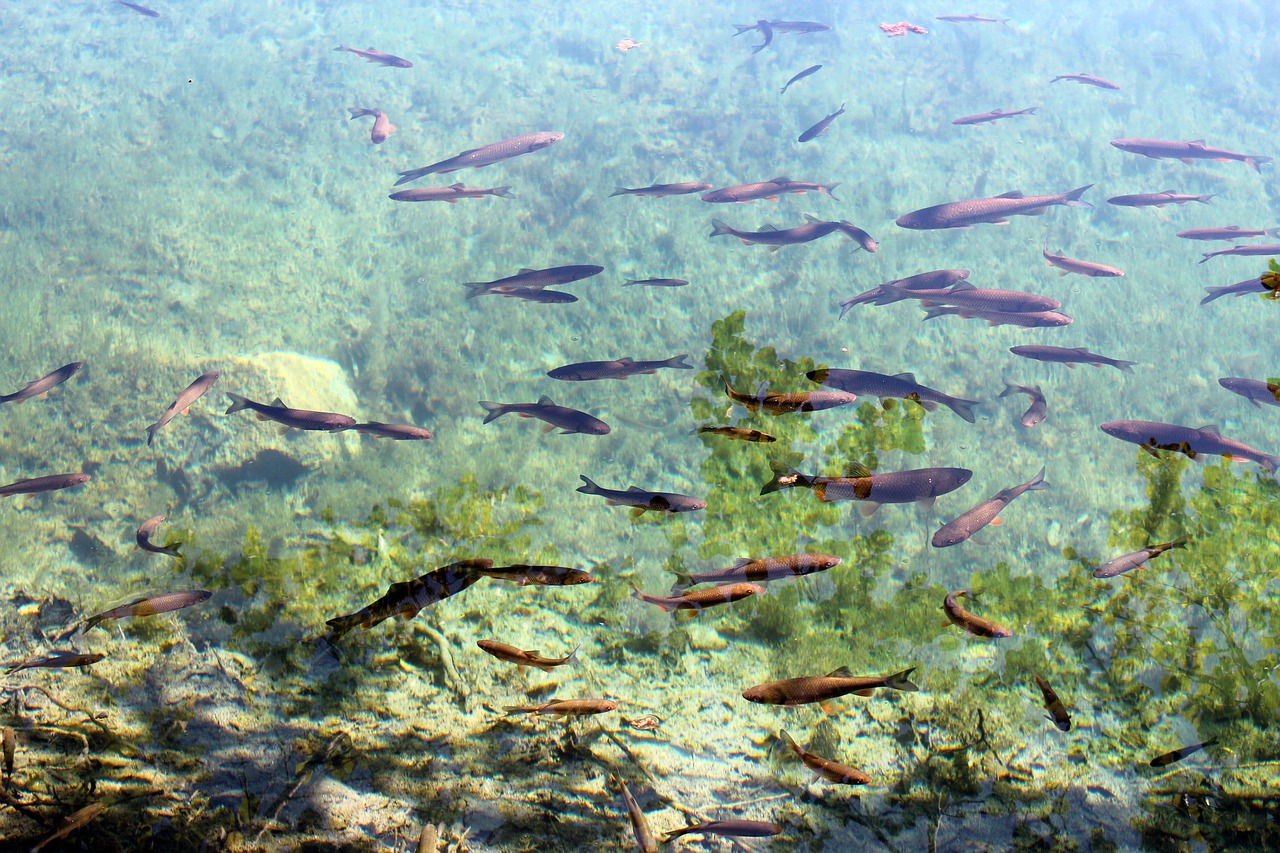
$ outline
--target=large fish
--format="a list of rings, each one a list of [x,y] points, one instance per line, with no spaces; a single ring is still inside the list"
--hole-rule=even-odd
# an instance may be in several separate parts
[[[1100,424],[1100,430],[1113,437],[1136,444],[1152,455],[1157,456],[1159,450],[1178,452],[1194,459],[1201,454],[1220,456],[1235,460],[1254,461],[1270,473],[1275,474],[1280,464],[1280,457],[1260,451],[1236,440],[1223,437],[1215,424],[1194,428],[1158,422],[1135,420],[1120,420]]]
[[[605,497],[608,506],[629,506],[633,508],[633,515],[640,515],[647,511],[674,513],[697,511],[704,509],[707,501],[695,497],[674,493],[653,492],[641,489],[633,485],[626,490],[615,490],[601,487],[584,475],[579,475],[584,484],[575,490],[590,495]]]
[[[1112,146],[1123,151],[1140,155],[1155,159],[1177,159],[1189,166],[1195,159],[1205,159],[1223,162],[1232,161],[1242,162],[1259,173],[1261,164],[1271,163],[1272,157],[1256,155],[1248,155],[1206,145],[1203,139],[1189,142],[1137,138],[1125,138],[1111,141]]]
[[[479,168],[545,148],[564,139],[564,133],[556,131],[542,131],[510,138],[466,151],[442,161],[423,167],[402,172],[395,185],[400,185],[430,174],[444,174],[466,168]]]
[[[755,703],[789,706],[824,702],[850,693],[864,697],[872,695],[876,689],[883,688],[909,692],[919,691],[919,687],[908,679],[915,667],[885,676],[853,676],[847,666],[842,666],[825,676],[803,676],[757,685],[744,691],[743,698]]]
[[[353,428],[357,423],[355,419],[349,416],[335,413],[288,408],[278,396],[271,405],[256,402],[238,394],[227,392],[227,396],[233,401],[224,414],[230,414],[247,409],[254,411],[260,420],[270,420],[292,429],[335,432]]]
[[[788,467],[775,469],[773,478],[762,487],[760,495],[767,494],[784,489],[800,487],[811,489],[821,502],[846,501],[859,501],[861,515],[870,516],[884,503],[921,503],[926,509],[931,508],[937,497],[956,490],[969,481],[973,471],[961,468],[928,468],[875,474],[859,463],[854,463],[845,477],[808,476]]]
[[[867,303],[879,305],[885,303],[880,300],[887,298],[890,294],[886,288],[893,286],[905,291],[944,289],[949,288],[970,276],[970,271],[961,269],[943,269],[916,274],[905,278],[893,280],[852,297],[843,300],[838,303],[841,309],[840,320],[854,306]],[[888,301],[897,301],[896,297]]]
[[[1079,274],[1089,277],[1124,277],[1124,272],[1117,268],[1094,262],[1071,258],[1063,254],[1050,253],[1046,247],[1042,253],[1050,266],[1058,268],[1063,276],[1073,273]]]
[[[1260,276],[1230,285],[1222,286],[1210,286],[1205,288],[1207,294],[1199,304],[1203,305],[1228,295],[1241,296],[1251,294],[1267,293],[1270,289],[1264,285]]]
[[[931,544],[938,549],[963,542],[987,525],[998,521],[999,514],[1014,500],[1029,490],[1041,490],[1049,488],[1049,484],[1044,480],[1045,469],[1044,466],[1032,480],[1003,490],[952,520],[944,524],[932,537]]]
[[[712,219],[713,229],[709,237],[728,235],[737,237],[745,245],[758,244],[768,246],[770,251],[777,251],[780,247],[810,242],[841,230],[841,222],[824,221],[810,215],[805,214],[806,224],[786,229],[780,229],[768,224],[760,231],[754,232],[737,230],[719,220]]]
[[[727,837],[748,837],[755,838],[776,836],[783,832],[782,827],[772,823],[762,821],[740,819],[706,821],[667,832],[664,841],[669,842],[678,837],[692,833],[709,834]]]
[[[1126,373],[1132,373],[1132,366],[1139,363],[1116,359],[1089,352],[1087,349],[1079,347],[1072,348],[1044,345],[1025,345],[1010,347],[1010,352],[1024,358],[1045,362],[1066,364],[1071,369],[1076,364],[1084,364],[1097,367],[1105,365],[1114,367]]]
[[[1205,253],[1199,263],[1203,264],[1211,258],[1219,256],[1275,256],[1280,255],[1280,244],[1259,244],[1255,245],[1234,246]]]
[[[90,476],[82,473],[49,475],[22,480],[0,487],[0,497],[24,494],[32,494],[60,490],[80,485],[90,480]]]
[[[83,362],[74,362],[63,366],[30,383],[12,394],[0,395],[0,404],[11,402],[21,403],[28,399],[44,394],[54,387],[64,382],[80,370],[83,366]]]
[[[545,658],[536,650],[526,650],[494,640],[493,639],[477,641],[477,646],[487,653],[505,662],[513,663],[520,667],[529,667],[536,668],[544,672],[550,672],[556,667],[578,663],[576,650],[563,658],[557,659]]]
[[[948,289],[907,289],[892,283],[879,286],[884,294],[876,301],[876,305],[884,305],[907,299],[920,300],[923,305],[931,307],[946,305],[983,311],[1014,313],[1030,313],[1055,310],[1061,307],[1061,303],[1053,298],[1024,292],[1000,289],[977,288],[966,282],[959,282]]]
[[[1204,204],[1210,204],[1214,194],[1202,195],[1179,193],[1173,190],[1166,190],[1161,192],[1124,195],[1112,197],[1107,200],[1109,204],[1120,206],[1139,207],[1152,206],[1158,208],[1162,208],[1168,204],[1185,204],[1191,202],[1198,202]]]
[[[628,188],[617,186],[610,196],[627,195],[658,197],[663,197],[696,193],[711,189],[711,184],[703,182],[681,182],[669,184],[657,184],[640,188]]]
[[[688,354],[683,354],[663,360],[645,361],[636,361],[628,357],[610,361],[597,361],[568,364],[551,370],[546,374],[551,378],[564,381],[588,381],[608,379],[625,380],[634,375],[655,373],[659,369],[693,369],[693,365],[687,363]]]
[[[548,431],[557,428],[561,430],[560,434],[607,435],[611,430],[610,426],[601,420],[583,411],[557,405],[547,396],[543,394],[536,403],[499,403],[487,401],[480,401],[480,405],[486,410],[487,414],[482,423],[487,424],[508,413],[514,413],[523,418],[535,418],[546,422]]]
[[[1072,207],[1088,208],[1093,206],[1081,200],[1081,196],[1090,188],[1091,184],[1058,194],[1039,196],[1024,196],[1020,191],[1012,191],[995,197],[951,202],[920,209],[899,217],[895,223],[900,227],[916,230],[930,230],[956,228],[964,228],[983,223],[1006,224],[1011,215],[1039,215],[1051,206],[1060,205]]]
[[[86,631],[106,621],[128,618],[138,618],[172,612],[194,606],[204,602],[212,596],[212,592],[201,590],[189,590],[162,594],[154,596],[139,598],[127,604],[101,612],[87,618],[83,626]]]
[[[424,608],[463,591],[484,577],[481,571],[493,569],[493,562],[487,559],[468,559],[440,567],[409,581],[393,583],[382,597],[355,613],[326,620],[330,630],[323,640],[331,646],[352,629],[359,627],[367,630],[394,616],[398,616],[404,620],[412,619]]]
[[[190,406],[204,395],[220,377],[220,371],[210,371],[198,377],[185,388],[174,401],[162,414],[157,422],[147,427],[147,445],[151,445],[157,432],[180,414],[186,414]]]
[[[529,289],[537,289],[574,282],[597,275],[605,269],[598,265],[565,265],[550,268],[540,269],[521,268],[517,274],[489,282],[467,282],[463,285],[468,288],[467,299],[487,294],[508,294]]]
[[[727,396],[753,413],[762,410],[772,415],[778,415],[786,413],[819,411],[851,404],[857,401],[857,395],[844,391],[820,391],[789,393],[768,392],[764,391],[753,394],[746,394],[736,391],[726,383],[725,389]]]
[[[1261,403],[1280,407],[1280,385],[1275,381],[1265,381],[1235,377],[1228,377],[1218,379],[1220,386],[1247,399],[1253,405],[1257,408],[1261,408]]]
[[[939,404],[945,405],[967,422],[974,423],[976,418],[973,408],[981,402],[953,397],[918,383],[912,373],[901,373],[893,376],[866,371],[832,368],[820,368],[806,373],[806,377],[812,381],[854,394],[882,398],[900,398],[914,401],[927,411],[934,411]]]

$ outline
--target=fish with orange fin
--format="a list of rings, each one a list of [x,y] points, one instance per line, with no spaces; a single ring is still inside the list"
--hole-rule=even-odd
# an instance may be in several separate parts
[[[781,731],[780,736],[785,743],[803,763],[807,767],[826,780],[836,784],[864,785],[872,782],[871,777],[861,771],[821,757],[800,747],[786,731]]]
[[[1046,719],[1050,720],[1061,732],[1069,732],[1072,726],[1071,720],[1064,704],[1050,685],[1037,673],[1033,673],[1034,680],[1041,692],[1046,712]]]
[[[549,672],[560,666],[575,664],[579,662],[576,649],[567,656],[557,659],[542,657],[537,650],[525,650],[490,639],[477,641],[477,646],[487,653],[502,661],[515,664],[519,667],[530,667],[538,669],[544,672]]]
[[[957,599],[961,597],[972,597],[976,594],[968,590],[959,590],[947,594],[944,600],[943,609],[949,621],[974,636],[1001,639],[1012,637],[1013,631],[992,621],[976,615],[966,610],[959,604]]]

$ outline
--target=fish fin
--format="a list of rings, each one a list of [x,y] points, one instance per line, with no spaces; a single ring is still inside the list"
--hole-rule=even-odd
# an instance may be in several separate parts
[[[989,521],[987,526],[1003,526],[1004,524],[1003,519],[998,516]]]
[[[1010,191],[996,196],[996,198],[1011,199],[1020,199],[1025,197],[1023,192],[1014,190],[1016,191]]]
[[[487,424],[508,412],[504,404],[490,401],[479,401],[479,403],[485,410],[488,413],[482,422],[483,424]]]
[[[713,230],[709,236],[712,237],[728,234],[732,234],[732,229],[725,223],[717,219],[712,219]]]
[[[859,510],[860,514],[865,518],[868,518],[875,514],[878,509],[880,508],[881,504],[867,501],[860,505]]]
[[[848,678],[852,677],[852,673],[847,665],[843,665],[835,670],[827,674],[827,678]]]
[[[595,495],[600,493],[600,487],[590,479],[584,475],[580,475],[580,479],[583,481],[583,485],[577,488],[576,491],[589,494]]]
[[[685,369],[693,369],[693,365],[687,364],[686,359],[689,358],[688,354],[683,354],[664,360],[663,366],[668,368]]]
[[[930,495],[918,501],[926,511],[931,510],[936,502],[936,496]]]
[[[849,464],[845,471],[845,476],[855,478],[870,477],[872,472],[864,464],[855,461]]]
[[[233,401],[224,414],[231,414],[242,410],[248,408],[250,402],[246,397],[230,392],[226,392],[228,397]]]
[[[1216,438],[1221,438],[1221,434],[1219,426],[1215,424],[1209,424],[1197,428],[1197,432],[1201,432]]]
[[[732,564],[732,569],[739,569],[751,563],[756,561],[757,558],[747,557],[739,558]]]
[[[545,405],[554,406],[555,404],[547,395],[543,394],[539,398],[537,402],[538,405]]]
[[[633,507],[630,513],[633,518],[638,518],[644,515],[644,513],[648,511],[649,507]]]
[[[975,406],[981,404],[981,401],[964,400],[953,398],[948,404],[952,411],[966,421],[970,423],[975,423],[976,419],[976,415],[973,410]],[[932,411],[923,401],[921,404],[927,411]]]
[[[912,682],[909,677],[918,667],[912,667],[905,670],[890,675],[886,680],[886,686],[896,690],[907,692],[916,692],[920,690],[919,686]]]

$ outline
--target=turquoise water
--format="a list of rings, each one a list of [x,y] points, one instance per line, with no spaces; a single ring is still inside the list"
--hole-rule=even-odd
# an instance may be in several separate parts
[[[0,849],[30,849],[81,807],[106,810],[45,849],[413,849],[425,824],[440,825],[443,850],[627,850],[632,836],[615,778],[625,781],[659,834],[702,820],[769,820],[783,831],[752,849],[1265,849],[1276,842],[1277,489],[1255,464],[1168,455],[1158,463],[1097,429],[1116,418],[1220,426],[1224,434],[1275,454],[1277,408],[1255,409],[1215,380],[1277,375],[1273,303],[1251,295],[1198,304],[1205,290],[1262,274],[1267,257],[1199,258],[1228,245],[1175,238],[1192,227],[1276,228],[1280,207],[1275,165],[1146,159],[1109,146],[1117,137],[1199,140],[1240,153],[1278,156],[1272,8],[1254,3],[977,9],[1010,25],[934,21],[965,10],[928,4],[697,4],[156,3],[154,19],[112,3],[13,3],[0,10],[5,75],[0,114],[0,394],[76,360],[86,367],[43,399],[0,406],[0,480],[85,471],[88,485],[0,504],[0,642],[7,662],[64,649],[106,655],[91,667],[20,670],[0,681],[16,759],[0,812]],[[911,302],[838,311],[837,303],[886,281],[937,268],[969,268],[972,284],[1054,296],[1074,323],[1028,330],[947,316],[923,323]],[[819,366],[914,374],[927,386],[982,403],[973,425],[947,411],[863,404],[810,414],[746,415],[722,390],[814,391],[803,372]],[[460,559],[569,565],[597,575],[593,585],[537,587],[487,580],[405,619],[351,632],[325,653],[326,620],[358,611],[398,584]],[[871,517],[797,489],[760,497],[772,460],[811,474],[963,465],[974,477],[934,506],[888,505]],[[628,595],[669,592],[672,575],[806,550],[841,556],[833,571],[774,584],[764,597],[675,618]],[[565,134],[544,151],[407,185],[513,188],[514,197],[411,204],[387,200],[397,173],[540,129]],[[927,205],[1005,193],[1054,194],[1092,183],[1091,204],[957,231],[907,231],[893,220]],[[745,702],[746,687],[841,667],[871,676],[913,667],[919,689],[790,709]],[[227,393],[432,430],[427,442],[278,430],[227,408]],[[717,187],[779,177],[838,184],[837,201],[810,193],[739,205],[610,195],[614,187],[703,180]],[[566,306],[466,295],[466,283],[571,263],[603,265]],[[801,225],[805,215],[854,222],[880,242],[873,255],[836,236],[774,252],[710,234],[713,217],[743,230]],[[928,541],[939,525],[1044,467],[1051,489],[1026,493],[974,541],[936,550]],[[609,435],[558,435],[511,414],[485,426],[480,401],[531,402],[543,395],[607,421]],[[705,498],[705,511],[638,518],[577,491],[582,473],[606,488],[639,487]],[[557,382],[544,373],[568,362],[682,355],[695,367],[617,381]],[[67,634],[80,619],[143,597],[186,588],[214,593],[197,607]],[[1027,362],[1006,351],[1023,344],[1074,346],[1139,363],[1132,372]],[[997,642],[965,635],[938,610],[947,590],[981,589],[970,609],[1014,630]],[[501,712],[554,698],[610,698],[618,710],[565,725]],[[781,729],[818,755],[863,770],[873,781],[853,789],[814,778],[777,739]],[[1117,581],[1094,581],[1092,565],[1185,534],[1190,544]],[[475,648],[485,638],[582,662],[547,672],[514,669]],[[145,431],[193,378],[214,369],[219,383],[146,446]],[[1045,248],[1124,269],[1124,278],[1060,277],[1040,257]],[[1165,190],[1214,195],[1211,206],[1113,207],[1108,196]],[[997,398],[1005,380],[1044,388],[1050,417],[1032,430],[1018,425],[1026,397]],[[762,36],[732,29],[760,18],[826,22],[831,32]],[[1046,722],[1033,671],[1053,684],[1075,721],[1067,734]],[[776,434],[773,446],[695,436],[701,424],[735,424]],[[159,513],[158,543],[182,543],[182,561],[137,550],[134,529]],[[379,146],[352,107],[384,110],[396,130]],[[335,46],[374,47],[413,62],[410,69],[374,65]],[[1035,106],[1037,113],[964,128],[955,117]],[[1219,744],[1161,769],[1152,757],[1214,737]],[[1114,92],[1050,79],[1083,71],[1120,84]],[[813,142],[794,139],[844,103],[846,112]],[[905,20],[930,31],[890,39],[878,26]],[[673,845],[733,850],[733,841],[696,835]],[[681,288],[621,287],[643,278],[687,278]],[[649,713],[663,720],[651,733],[624,724]],[[792,75],[819,62],[822,70],[778,93]]]

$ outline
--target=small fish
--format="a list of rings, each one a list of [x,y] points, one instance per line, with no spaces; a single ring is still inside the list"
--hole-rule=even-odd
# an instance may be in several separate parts
[[[1077,74],[1059,75],[1052,79],[1050,83],[1062,80],[1066,80],[1107,90],[1120,90],[1122,87],[1114,83],[1090,74],[1082,73]]]
[[[734,35],[735,37],[744,33],[755,30],[760,32],[763,38],[762,43],[754,48],[752,53],[758,53],[771,43],[773,35],[773,29],[768,21],[761,19],[752,25],[734,25],[737,31]]]
[[[1166,190],[1155,193],[1132,194],[1112,197],[1107,200],[1110,204],[1119,206],[1140,207],[1153,206],[1157,208],[1162,208],[1169,204],[1185,204],[1191,202],[1198,202],[1204,204],[1211,204],[1211,199],[1217,194],[1199,195],[1180,193],[1173,190]]]
[[[477,570],[481,575],[492,579],[515,582],[519,585],[557,586],[576,585],[594,582],[594,576],[584,570],[568,567],[518,564],[502,567],[481,568]]]
[[[205,394],[220,377],[220,371],[210,371],[198,377],[185,388],[174,401],[162,414],[157,422],[147,427],[147,445],[151,446],[156,433],[178,415],[187,413],[191,405]]]
[[[955,315],[965,319],[977,319],[987,322],[988,326],[1013,325],[1025,328],[1061,327],[1073,323],[1073,319],[1069,316],[1057,311],[1019,312],[1006,312],[954,306],[940,306],[932,308],[925,308],[924,321],[930,320],[940,316]]]
[[[1007,224],[1008,217],[1016,215],[1039,215],[1051,206],[1060,205],[1079,208],[1093,207],[1080,197],[1091,188],[1092,184],[1054,195],[1026,196],[1019,191],[1012,191],[994,197],[951,202],[920,209],[899,217],[895,223],[900,227],[915,230],[927,230],[963,228],[982,223]]]
[[[780,176],[766,181],[735,185],[709,191],[700,196],[703,202],[724,204],[729,203],[741,204],[763,199],[776,202],[783,194],[802,194],[814,192],[837,201],[832,191],[840,184],[796,181],[784,176]]]
[[[6,788],[14,770],[16,746],[14,729],[10,726],[4,726],[0,736],[0,748],[3,754],[3,769]]]
[[[806,377],[812,381],[854,394],[882,398],[896,398],[912,400],[929,412],[936,410],[939,404],[946,406],[967,422],[973,423],[977,420],[974,409],[981,401],[969,400],[953,397],[918,383],[913,373],[902,373],[892,376],[873,372],[833,368],[820,368],[806,373]]]
[[[864,697],[872,695],[875,689],[884,688],[910,692],[918,691],[919,687],[908,679],[916,667],[885,676],[852,676],[848,667],[843,666],[824,676],[804,676],[767,683],[751,687],[742,694],[744,699],[755,703],[789,706],[824,702],[850,693]]]
[[[106,806],[101,803],[92,803],[64,818],[54,832],[44,838],[31,849],[31,853],[37,853],[54,841],[65,839],[71,833],[83,827],[106,811]],[[124,4],[132,6],[134,4]]]
[[[1201,240],[1216,240],[1233,241],[1237,239],[1260,237],[1280,237],[1280,229],[1245,229],[1238,226],[1198,228],[1177,232],[1175,236],[1186,239]]]
[[[704,583],[722,584],[737,583],[762,583],[775,580],[805,576],[833,568],[842,562],[841,558],[831,555],[819,553],[802,553],[759,559],[742,558],[728,568],[700,573],[687,573],[677,572],[678,587],[686,587]]]
[[[248,408],[256,413],[259,420],[269,420],[280,424],[287,428],[305,430],[334,432],[350,429],[356,426],[355,419],[342,414],[289,408],[285,406],[282,400],[278,397],[269,405],[256,402],[238,394],[226,392],[232,403],[224,413],[228,415]]]
[[[1185,549],[1188,541],[1185,535],[1169,542],[1143,548],[1117,557],[1097,567],[1093,576],[1097,579],[1106,579],[1115,577],[1137,569],[1145,568],[1147,561],[1172,549]]]
[[[864,230],[845,220],[837,221],[836,231],[845,235],[852,241],[857,243],[860,248],[870,253],[877,253],[879,244]]]
[[[0,404],[11,402],[21,403],[28,399],[44,394],[54,387],[64,382],[80,370],[83,366],[83,362],[74,362],[63,366],[30,383],[23,388],[11,394],[5,395],[0,395]]]
[[[510,185],[491,188],[470,188],[460,182],[446,187],[421,187],[390,193],[387,198],[395,201],[412,202],[442,201],[453,204],[462,199],[477,199],[489,196],[508,198],[514,198]]]
[[[713,230],[709,237],[728,235],[736,237],[745,245],[758,244],[768,246],[771,253],[784,246],[795,245],[813,241],[840,230],[840,222],[824,221],[806,214],[806,224],[786,229],[778,229],[771,225],[766,225],[760,232],[740,231],[719,220],[712,219]]]
[[[1011,117],[1025,115],[1034,115],[1038,107],[1033,107],[1020,110],[1008,111],[1001,109],[997,109],[984,113],[965,116],[952,121],[953,125],[966,126],[992,122]]]
[[[502,706],[508,716],[516,714],[549,715],[567,717],[601,714],[617,710],[617,701],[591,698],[589,699],[574,699],[564,700],[552,699],[540,705],[526,706]]]
[[[680,610],[689,610],[700,611],[707,608],[732,603],[756,595],[765,594],[765,588],[757,584],[741,582],[686,592],[678,596],[656,596],[644,593],[636,584],[631,584],[633,591],[632,597],[655,605],[665,612]]]
[[[1003,19],[987,17],[975,14],[965,14],[961,15],[948,15],[936,16],[936,20],[953,23],[978,23],[999,24],[1008,25],[1009,19]]]
[[[839,304],[841,309],[840,320],[854,306],[867,303],[882,304],[879,300],[890,295],[885,287],[894,286],[905,291],[946,289],[967,278],[971,271],[958,269],[930,271],[891,281],[853,297],[842,300]]]
[[[1014,636],[1012,631],[991,621],[973,614],[961,607],[957,600],[960,597],[973,596],[970,590],[959,590],[947,594],[944,600],[943,609],[949,621],[972,635],[996,639],[1008,638]]]
[[[182,558],[177,547],[169,548],[155,545],[150,541],[151,536],[167,517],[163,515],[156,515],[143,522],[136,530],[135,538],[137,546],[142,550],[151,553],[165,555],[177,558]]]
[[[1259,293],[1267,293],[1270,289],[1264,285],[1260,276],[1225,286],[1211,286],[1205,288],[1207,294],[1199,303],[1203,305],[1228,295],[1240,296]]]
[[[864,785],[872,782],[871,777],[861,771],[821,757],[800,747],[785,730],[780,732],[781,739],[791,749],[804,765],[826,780],[836,784]]]
[[[1271,157],[1241,154],[1224,149],[1207,146],[1203,139],[1187,142],[1134,138],[1126,138],[1110,141],[1112,146],[1125,152],[1137,154],[1154,159],[1178,159],[1189,166],[1193,160],[1200,159],[1216,160],[1221,162],[1236,161],[1244,163],[1259,173],[1261,165],[1271,162]]]
[[[809,67],[799,72],[788,80],[784,86],[780,89],[780,94],[784,94],[791,85],[814,74],[823,67],[820,63]]]
[[[1180,761],[1208,747],[1220,743],[1216,737],[1205,742],[1187,746],[1165,753],[1154,758],[1149,763],[1150,767],[1163,767]]]
[[[1179,452],[1194,460],[1200,454],[1220,456],[1236,461],[1242,460],[1255,462],[1274,475],[1280,467],[1280,457],[1264,453],[1233,439],[1222,436],[1216,424],[1193,428],[1170,424],[1137,420],[1119,420],[1105,423],[1099,426],[1103,432],[1116,438],[1136,444],[1152,455],[1157,456],[1159,450]]]
[[[644,43],[638,42],[630,38],[624,38],[615,45],[616,49],[624,53],[628,52],[630,50],[643,46]]]
[[[758,430],[726,426],[703,426],[696,430],[696,434],[708,434],[738,440],[751,442],[768,443],[776,442],[776,437]]]
[[[417,179],[429,174],[443,174],[466,168],[479,168],[546,148],[562,140],[565,134],[557,131],[542,131],[510,138],[462,152],[457,155],[427,166],[402,172],[395,185],[400,185]]]
[[[1014,500],[1027,491],[1048,489],[1049,485],[1044,479],[1045,470],[1044,466],[1031,481],[1002,490],[997,494],[943,525],[932,537],[931,544],[936,548],[948,547],[966,541],[974,534],[989,524],[999,523],[999,514]]]
[[[1045,718],[1049,720],[1062,732],[1069,732],[1072,726],[1071,720],[1065,706],[1050,685],[1038,674],[1033,673],[1034,680],[1041,692],[1045,708],[1048,713]]]
[[[707,501],[695,497],[674,493],[651,492],[632,485],[626,491],[607,489],[598,485],[584,475],[579,475],[584,484],[575,490],[585,494],[604,497],[608,506],[629,506],[633,508],[633,514],[637,516],[647,511],[673,513],[697,511],[704,509]]]
[[[542,395],[536,403],[499,403],[488,401],[478,401],[487,413],[482,423],[487,424],[509,413],[514,413],[523,418],[535,418],[543,421],[547,424],[546,431],[559,428],[563,434],[607,435],[611,430],[610,426],[601,420],[583,411],[557,405],[547,395]]]
[[[468,288],[468,300],[481,295],[496,293],[506,293],[528,288],[540,289],[550,286],[567,284],[595,276],[604,271],[604,267],[597,265],[564,265],[542,269],[521,268],[516,274],[488,282],[467,282],[463,285]]]
[[[1026,428],[1032,428],[1044,421],[1047,415],[1047,401],[1039,386],[1026,386],[1009,383],[1006,379],[1005,384],[1005,390],[997,396],[1002,397],[1017,393],[1027,394],[1031,399],[1030,406],[1020,419],[1021,425]]]
[[[372,144],[382,144],[396,129],[384,112],[378,109],[358,108],[348,108],[350,115],[349,121],[362,117],[372,116],[375,120],[372,127],[370,139]]]
[[[388,67],[405,68],[412,68],[413,66],[411,62],[400,57],[381,52],[372,48],[360,49],[342,45],[333,50],[350,52],[371,62]]]
[[[359,627],[367,630],[394,616],[406,620],[414,618],[422,609],[463,591],[481,579],[481,571],[494,568],[492,561],[487,559],[466,559],[438,568],[409,581],[393,583],[382,597],[355,613],[327,620],[330,631],[322,640],[331,646],[348,632]]]
[[[659,369],[694,369],[687,361],[688,355],[684,354],[663,360],[651,361],[635,361],[629,357],[608,361],[601,361],[574,363],[555,368],[546,374],[551,378],[564,381],[590,381],[608,379],[625,380],[634,375],[655,373]]]
[[[1132,373],[1132,367],[1139,363],[1111,358],[1090,352],[1086,348],[1077,347],[1073,348],[1043,345],[1024,345],[1009,348],[1010,352],[1021,357],[1044,362],[1065,364],[1069,368],[1073,368],[1075,364],[1083,364],[1097,367],[1105,365],[1114,367],[1126,373]]]
[[[834,120],[845,112],[845,104],[844,104],[835,112],[828,115],[802,132],[797,141],[801,143],[810,141],[823,134],[827,131]]]
[[[160,13],[144,6],[123,0],[116,0],[117,4],[125,7],[143,16],[147,17],[156,18],[160,17]]]
[[[524,301],[545,304],[569,304],[579,301],[577,296],[570,293],[539,288],[513,288],[508,290],[498,291],[498,295],[508,298],[516,298]]]
[[[857,395],[843,391],[821,391],[788,393],[764,392],[753,394],[745,394],[734,390],[726,383],[725,389],[728,397],[735,402],[747,408],[752,413],[761,410],[775,416],[787,413],[819,411],[851,404],[857,401]]]
[[[87,631],[106,621],[127,618],[138,618],[172,612],[194,606],[204,602],[212,596],[212,592],[201,590],[187,590],[140,598],[129,603],[91,616],[84,620],[83,629]]]
[[[428,440],[433,438],[433,433],[423,428],[411,425],[388,424],[377,422],[369,422],[365,423],[358,423],[351,428],[364,435],[368,435],[400,441],[407,440]]]
[[[1220,386],[1247,399],[1256,408],[1261,408],[1261,403],[1280,407],[1280,380],[1265,381],[1234,377],[1227,377],[1218,379]]]
[[[563,658],[553,659],[542,657],[537,650],[525,650],[490,639],[477,642],[478,647],[487,653],[505,662],[513,663],[520,667],[530,667],[538,669],[544,672],[549,672],[560,666],[578,664],[577,649]]]
[[[669,842],[678,837],[693,833],[709,834],[730,837],[772,837],[782,833],[782,828],[775,824],[761,821],[738,819],[729,820],[707,821],[668,832],[663,840]]]
[[[639,731],[654,731],[658,729],[663,720],[655,715],[650,714],[631,720],[624,719],[624,723],[633,729]]]
[[[75,668],[89,666],[102,660],[107,656],[99,653],[88,654],[71,651],[57,651],[44,655],[36,654],[19,663],[10,665],[6,668],[6,674],[12,674],[25,669],[36,668]]]
[[[683,287],[690,283],[686,280],[678,279],[660,278],[660,279],[626,280],[623,286],[671,287]]]
[[[664,197],[689,194],[701,192],[711,189],[711,184],[703,182],[680,182],[668,184],[655,184],[647,187],[637,188],[628,188],[617,186],[610,196],[629,195],[655,197]]]
[[[1217,256],[1275,256],[1280,255],[1280,244],[1261,244],[1255,245],[1233,246],[1229,248],[1217,250],[1209,253],[1204,253],[1202,258],[1198,263],[1202,264]]]
[[[625,783],[619,782],[623,799],[634,833],[639,853],[658,853],[658,846],[642,810]]]
[[[1043,251],[1043,256],[1051,267],[1055,267],[1061,270],[1061,275],[1076,273],[1089,277],[1120,277],[1124,275],[1123,271],[1116,268],[1093,262],[1071,258],[1064,255],[1050,253],[1046,247]]]
[[[33,494],[70,488],[87,482],[91,479],[89,475],[81,473],[71,473],[67,474],[49,475],[22,480],[0,487],[0,497],[24,494]]]
[[[923,306],[932,307],[948,305],[980,311],[1015,313],[1051,312],[1061,307],[1061,303],[1053,298],[1020,291],[985,288],[977,288],[967,282],[958,282],[950,287],[943,289],[905,289],[891,283],[881,285],[882,296],[874,304],[885,305],[908,299],[918,299]]]

